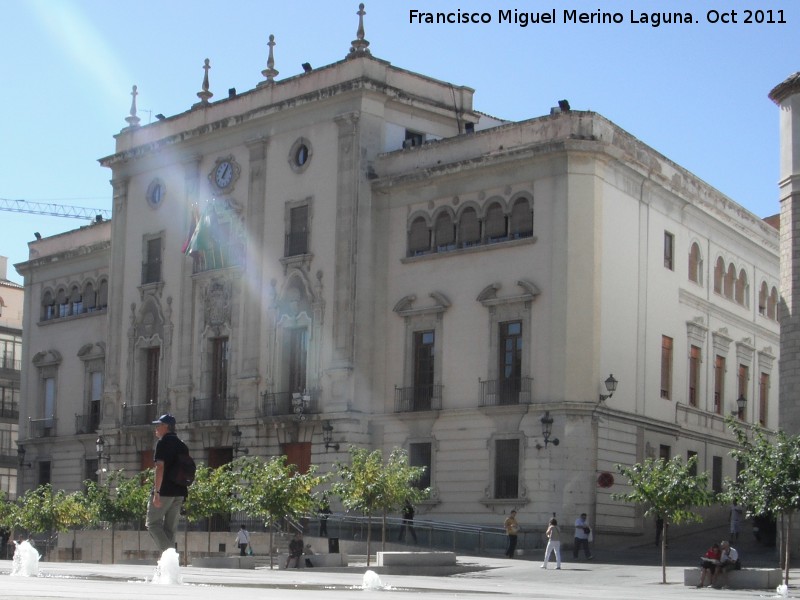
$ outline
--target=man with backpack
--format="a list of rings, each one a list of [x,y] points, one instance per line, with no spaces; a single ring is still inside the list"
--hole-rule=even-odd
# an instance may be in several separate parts
[[[181,455],[189,456],[188,449],[185,443],[179,439],[175,432],[176,420],[171,414],[164,414],[154,422],[157,441],[154,454],[155,473],[154,486],[147,509],[146,526],[159,550],[163,551],[169,548],[174,548],[178,521],[183,503],[188,493],[187,480],[181,462]]]

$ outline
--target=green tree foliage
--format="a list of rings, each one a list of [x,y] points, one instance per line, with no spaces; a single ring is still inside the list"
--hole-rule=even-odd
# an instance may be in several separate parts
[[[406,501],[415,504],[428,495],[428,490],[420,490],[414,486],[424,472],[424,468],[409,466],[407,454],[401,449],[394,449],[385,465],[381,450],[369,451],[363,448],[350,447],[350,464],[337,463],[336,467],[340,480],[332,484],[332,492],[341,499],[342,503],[346,509],[362,513],[367,516],[367,566],[369,566],[371,550],[371,522],[373,513],[380,512],[383,516],[383,538],[385,543],[385,517],[388,512],[400,510]]]
[[[642,506],[645,516],[661,516],[664,522],[662,534],[662,583],[666,584],[666,529],[668,525],[702,521],[702,516],[692,509],[707,506],[714,502],[716,496],[708,488],[708,473],[694,474],[697,459],[694,455],[684,464],[679,456],[667,461],[660,459],[649,459],[631,466],[617,465],[617,471],[627,478],[631,491],[621,494],[613,494],[612,499]]]
[[[92,515],[80,492],[67,493],[63,490],[54,491],[49,483],[27,491],[18,501],[18,506],[14,514],[14,526],[24,529],[31,533],[47,533],[51,535],[55,532],[60,532],[91,523]]]
[[[231,512],[234,501],[234,490],[236,479],[231,469],[230,463],[214,469],[204,465],[198,465],[194,481],[184,505],[187,520],[192,523],[203,519],[207,519],[208,541],[208,551],[211,552],[211,530],[210,521],[214,515],[227,515]]]
[[[787,517],[781,535],[782,556],[784,563],[784,583],[788,586],[790,561],[790,535],[793,515],[800,506],[800,436],[791,436],[780,430],[775,436],[774,440],[769,440],[761,429],[755,429],[751,440],[741,425],[729,417],[727,422],[737,439],[739,447],[731,452],[732,457],[736,459],[742,467],[735,481],[727,480],[726,491],[723,497],[726,502],[735,502],[745,507],[749,516]]]
[[[266,462],[257,457],[241,457],[232,463],[231,468],[236,481],[233,487],[235,497],[234,508],[245,511],[252,516],[264,519],[270,533],[270,549],[273,547],[273,524],[279,519],[284,517],[295,520],[314,511],[318,504],[313,490],[322,484],[326,478],[316,474],[316,466],[312,465],[307,473],[300,473],[294,465],[287,464],[285,456],[277,456]],[[270,551],[270,568],[272,568],[272,552]]]

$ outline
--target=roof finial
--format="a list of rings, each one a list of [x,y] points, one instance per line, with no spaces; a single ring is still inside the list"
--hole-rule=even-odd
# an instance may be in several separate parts
[[[280,72],[274,68],[275,63],[273,49],[276,44],[274,40],[275,36],[270,34],[268,43],[269,49],[267,65],[267,68],[261,72],[265,79],[266,80],[261,82],[256,86],[268,85],[275,84],[274,79]]]
[[[213,95],[213,93],[209,91],[209,77],[208,72],[210,69],[210,61],[207,57],[204,61],[204,74],[202,86],[202,90],[196,94],[200,98],[200,102],[195,104],[194,106],[205,106],[209,104],[209,100]]]
[[[350,50],[346,58],[353,58],[371,54],[368,49],[369,43],[365,38],[365,34],[363,22],[363,18],[366,13],[364,10],[364,3],[360,3],[358,12],[359,18],[359,25],[357,31],[357,39],[352,41]]]
[[[136,97],[138,96],[137,86],[133,84],[131,93],[132,99],[130,110],[130,116],[126,117],[125,119],[129,127],[138,127],[140,119],[137,115]]]

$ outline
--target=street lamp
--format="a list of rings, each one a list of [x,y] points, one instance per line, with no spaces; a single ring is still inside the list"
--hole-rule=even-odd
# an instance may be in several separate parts
[[[326,453],[330,448],[338,451],[340,447],[338,443],[332,443],[332,435],[333,427],[330,421],[326,420],[322,425],[323,435],[323,440],[325,444]]]
[[[606,389],[609,393],[605,395],[600,393],[599,398],[599,403],[601,403],[608,399],[612,397],[617,388],[618,382],[614,377],[612,373],[604,382]]]
[[[536,447],[538,451],[543,448],[547,448],[548,444],[553,444],[554,446],[558,446],[560,442],[557,438],[550,439],[552,432],[552,426],[554,422],[553,418],[550,415],[548,410],[540,420],[542,427],[542,435],[544,442],[544,446],[537,443]]]
[[[241,447],[241,443],[242,431],[238,428],[237,424],[232,432],[233,444],[232,442],[233,457],[236,458],[237,454],[248,454],[250,449]]]
[[[743,419],[744,417],[744,412],[747,404],[747,400],[742,394],[736,399],[736,404],[738,409],[737,414],[738,418]]]
[[[99,435],[96,441],[96,449],[98,465],[97,476],[98,474],[98,484],[100,481],[100,476],[104,470],[102,466],[102,461],[105,460],[106,462],[106,471],[107,469],[111,458],[109,454],[104,454],[105,446],[105,441],[102,435]]]
[[[17,455],[18,461],[18,465],[20,469],[25,468],[29,468],[33,465],[29,461],[28,463],[24,462],[26,451],[22,444],[18,444]]]

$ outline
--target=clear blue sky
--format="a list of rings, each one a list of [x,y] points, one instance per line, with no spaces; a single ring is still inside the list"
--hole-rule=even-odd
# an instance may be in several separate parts
[[[406,69],[475,89],[475,109],[516,121],[546,114],[561,99],[568,99],[574,109],[597,111],[761,217],[778,212],[778,109],[766,98],[770,89],[800,68],[800,3],[795,0],[752,0],[751,7],[783,12],[784,24],[743,24],[745,3],[738,0],[451,0],[374,0],[366,2],[365,31],[373,55]],[[126,125],[132,84],[139,85],[139,116],[145,124],[158,113],[172,115],[189,109],[201,88],[203,59],[210,58],[212,100],[226,97],[228,89],[249,90],[262,80],[269,34],[276,35],[275,59],[280,79],[302,73],[301,63],[322,66],[343,59],[356,35],[358,2],[339,0],[272,1],[268,0],[138,0],[134,2],[99,0],[3,0],[0,24],[0,198],[111,208],[110,172],[98,165],[97,159],[114,153],[114,135]],[[83,221],[0,212],[0,255],[8,256],[10,265],[27,259],[27,245],[36,230],[46,236],[78,227]],[[409,9],[432,12],[477,11],[490,13],[491,24],[410,25]],[[630,12],[690,12],[699,23],[654,26],[630,23]],[[611,25],[563,23],[563,10],[620,12],[625,22]],[[498,11],[549,12],[555,8],[558,23],[521,26],[498,22]],[[707,12],[736,9],[737,24],[708,23]],[[8,278],[22,282],[11,265]]]

